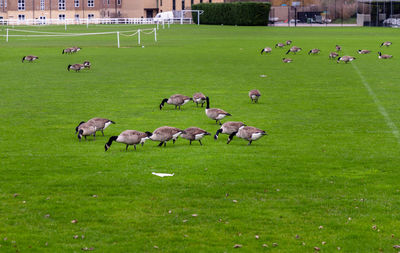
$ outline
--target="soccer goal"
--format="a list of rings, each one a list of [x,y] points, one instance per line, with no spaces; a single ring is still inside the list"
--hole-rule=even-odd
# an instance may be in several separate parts
[[[140,45],[142,44],[141,37],[143,35],[154,35],[154,42],[157,42],[157,28],[142,29],[122,31],[95,32],[85,33],[69,33],[61,32],[39,31],[28,30],[8,28],[4,30],[6,34],[0,35],[4,37],[7,43],[12,38],[31,38],[35,37],[40,38],[48,37],[46,38],[65,37],[72,37],[89,36],[112,35],[116,36],[116,43],[118,48],[120,48],[120,36],[131,37],[137,37],[137,44]]]

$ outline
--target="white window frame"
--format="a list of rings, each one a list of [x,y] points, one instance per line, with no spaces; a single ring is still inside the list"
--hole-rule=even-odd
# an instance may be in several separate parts
[[[87,0],[87,7],[95,7],[95,1],[93,0]]]
[[[45,10],[45,0],[40,0],[40,10]]]
[[[25,20],[25,15],[23,14],[19,14],[18,16],[18,20],[23,21],[21,20]]]
[[[80,20],[80,18],[79,14],[75,14],[74,16],[75,20]]]
[[[59,14],[58,16],[60,21],[64,21],[66,19],[66,15],[64,14]]]
[[[58,10],[66,10],[66,0],[58,0]]]
[[[94,14],[88,14],[88,19],[91,20],[89,19],[94,19]]]
[[[79,7],[80,5],[80,1],[78,0],[74,0],[74,5],[75,7]]]
[[[18,10],[25,10],[25,0],[18,0]]]

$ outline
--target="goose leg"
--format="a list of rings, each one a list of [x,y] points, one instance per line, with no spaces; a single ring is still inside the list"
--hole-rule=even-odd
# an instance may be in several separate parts
[[[159,142],[161,143],[157,145],[160,147],[161,147],[163,143],[164,142]]]
[[[166,141],[164,141],[164,147],[166,147]]]
[[[190,142],[190,146],[192,142],[192,141],[191,139]]]
[[[202,103],[201,107],[205,106],[204,105],[204,103]]]
[[[199,140],[200,145],[202,145],[201,140]]]
[[[136,144],[134,144],[134,148],[136,151]]]
[[[103,136],[104,136],[104,133],[102,129],[101,131]]]
[[[221,121],[219,121],[219,125],[222,125]]]
[[[96,139],[96,131],[93,135],[94,137],[94,142]]]
[[[216,124],[218,124],[218,120],[216,120]]]
[[[198,107],[198,103],[196,101],[196,107]]]
[[[128,149],[129,145],[127,143],[126,148],[126,152]]]
[[[173,144],[174,144],[176,140],[174,138],[173,140]]]
[[[85,136],[85,142],[87,140],[87,136],[85,134],[84,138]]]
[[[251,139],[248,144],[249,145],[251,145],[252,141]]]

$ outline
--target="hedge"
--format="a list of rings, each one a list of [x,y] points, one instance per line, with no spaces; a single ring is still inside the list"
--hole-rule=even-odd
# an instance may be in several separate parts
[[[259,26],[267,26],[268,24],[269,14],[271,3],[249,2],[236,2],[232,3],[204,3],[192,5],[192,10],[203,10],[204,12],[200,17],[200,24],[214,24],[218,25],[222,24],[227,25]],[[193,12],[193,20],[197,23],[197,13]]]

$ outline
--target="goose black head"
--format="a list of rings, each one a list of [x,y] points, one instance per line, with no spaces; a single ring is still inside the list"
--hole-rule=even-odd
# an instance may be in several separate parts
[[[151,137],[152,135],[152,133],[148,131],[144,132],[147,134],[147,137]]]
[[[166,98],[164,98],[161,103],[159,107],[160,107],[160,109],[161,111],[164,106],[164,104],[169,100]]]
[[[22,62],[24,62],[24,61],[26,57],[27,56],[23,56],[22,58]]]
[[[86,123],[83,121],[81,121],[78,125],[75,130],[76,130],[75,135],[78,131],[78,129],[81,124]]]
[[[70,63],[67,68],[67,69],[69,72],[72,65]]]

